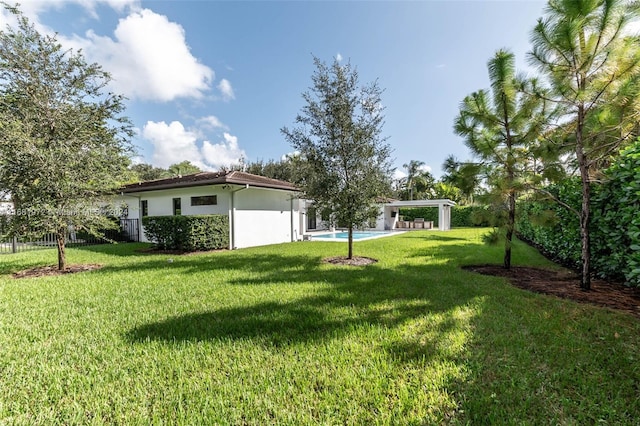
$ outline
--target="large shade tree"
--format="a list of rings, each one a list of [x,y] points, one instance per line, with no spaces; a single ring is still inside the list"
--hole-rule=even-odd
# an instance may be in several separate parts
[[[17,27],[0,31],[0,169],[0,186],[8,191],[16,209],[11,221],[12,231],[25,235],[40,236],[46,233],[53,233],[57,239],[59,269],[65,269],[65,253],[66,235],[70,227],[96,234],[112,224],[100,209],[99,201],[113,192],[127,176],[128,172],[131,128],[129,121],[122,114],[124,109],[123,98],[108,91],[109,76],[98,64],[88,64],[80,53],[63,49],[54,36],[41,35],[16,8],[4,6],[17,17]]]
[[[533,48],[529,55],[531,62],[539,67],[551,86],[552,98],[557,104],[560,113],[557,124],[562,131],[554,132],[559,152],[566,154],[571,160],[571,166],[578,170],[581,179],[582,195],[581,209],[579,213],[582,250],[582,268],[581,287],[586,290],[590,289],[590,259],[591,185],[597,178],[597,167],[624,144],[632,139],[637,130],[638,114],[638,82],[640,70],[640,55],[638,38],[627,36],[628,23],[638,18],[638,3],[624,0],[551,0],[548,4],[545,16],[539,20],[532,33]]]
[[[306,196],[313,201],[318,209],[331,211],[334,220],[348,228],[348,259],[353,258],[353,230],[370,219],[380,197],[389,193],[391,182],[390,148],[381,135],[384,119],[381,98],[382,91],[376,82],[360,86],[357,70],[349,63],[343,64],[336,59],[330,66],[314,57],[316,69],[312,77],[312,87],[302,94],[305,104],[296,118],[297,127],[291,128],[283,127],[282,132],[286,138],[299,153],[298,176],[297,182]]]
[[[505,206],[506,216],[504,223],[505,237],[504,268],[509,269],[511,265],[511,250],[516,214],[516,200],[518,192],[524,188],[531,162],[530,148],[542,131],[546,118],[545,101],[537,95],[536,80],[527,80],[516,77],[514,54],[505,50],[500,50],[488,61],[488,68],[491,90],[479,90],[464,98],[454,124],[454,131],[464,139],[466,145],[484,167],[477,169],[486,171],[486,181],[491,195],[490,199],[497,200],[496,204]]]

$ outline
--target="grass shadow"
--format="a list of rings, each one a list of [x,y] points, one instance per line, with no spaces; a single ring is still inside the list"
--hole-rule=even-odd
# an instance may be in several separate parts
[[[127,333],[126,338],[133,342],[158,341],[166,342],[251,339],[264,344],[278,346],[295,343],[337,338],[362,326],[378,326],[392,329],[410,320],[427,314],[447,312],[477,296],[479,288],[462,291],[456,289],[449,291],[441,282],[429,281],[429,275],[441,275],[444,267],[423,265],[400,269],[368,268],[346,268],[321,269],[317,267],[287,275],[272,271],[254,279],[240,279],[231,283],[243,285],[272,284],[282,280],[290,283],[317,282],[330,286],[318,294],[285,302],[264,302],[248,306],[217,309],[177,316],[135,327]],[[431,353],[427,347],[416,347],[415,351],[425,355]],[[449,292],[449,297],[440,297],[443,292]]]

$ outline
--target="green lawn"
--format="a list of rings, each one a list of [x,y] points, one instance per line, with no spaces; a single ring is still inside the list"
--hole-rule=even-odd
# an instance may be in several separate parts
[[[356,268],[321,263],[324,257],[346,254],[346,243],[304,242],[199,255],[175,256],[136,253],[137,244],[69,249],[70,263],[103,263],[102,270],[52,278],[14,279],[7,274],[32,266],[55,263],[55,253],[51,250],[0,256],[0,424],[357,424],[638,424],[640,420],[640,321],[630,315],[530,293],[511,287],[503,280],[460,270],[460,264],[501,263],[501,249],[481,244],[482,229],[462,229],[448,232],[418,231],[387,238],[355,243],[355,254],[380,259],[378,264]],[[514,264],[555,267],[526,245],[517,242],[514,248]]]

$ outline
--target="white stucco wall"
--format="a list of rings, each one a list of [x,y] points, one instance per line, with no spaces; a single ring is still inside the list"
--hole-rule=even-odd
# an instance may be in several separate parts
[[[234,193],[234,228],[233,242],[234,248],[240,248],[288,242],[300,239],[298,199],[291,200],[291,193],[286,191],[250,188]],[[292,204],[294,209],[292,218]]]
[[[287,242],[294,241],[302,239],[300,213],[300,200],[292,197],[292,192],[250,187],[244,190],[240,185],[225,189],[220,186],[211,186],[141,192],[133,195],[123,195],[118,198],[118,202],[125,202],[129,207],[129,219],[141,219],[141,201],[147,200],[148,216],[162,216],[173,215],[173,198],[181,198],[182,215],[197,215],[216,214],[233,215],[229,222],[234,224],[232,231],[233,248],[241,248]],[[191,206],[191,196],[217,195],[217,204],[212,206]],[[140,220],[141,232],[141,241],[148,242],[144,234],[144,229]],[[233,190],[233,207],[231,200]]]
[[[134,195],[122,195],[118,200],[124,202],[129,206],[129,219],[141,219],[141,202],[146,199],[148,206],[148,216],[166,216],[173,215],[173,198],[181,198],[181,207],[182,215],[196,215],[219,214],[227,215],[229,212],[229,191],[225,190],[218,186],[204,186],[200,187],[184,188],[166,190],[142,192]],[[207,196],[210,195],[217,195],[217,204],[205,206],[191,206],[191,196]],[[139,241],[148,242],[144,233],[144,228],[140,220],[141,233]]]

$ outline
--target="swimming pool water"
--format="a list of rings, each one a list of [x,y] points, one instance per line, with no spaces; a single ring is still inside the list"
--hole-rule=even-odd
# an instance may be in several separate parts
[[[353,231],[353,240],[360,240],[364,239],[380,237],[390,235],[397,232],[371,231],[368,232],[364,231]],[[336,232],[338,233],[321,234],[315,235],[311,238],[316,239],[341,240],[348,241],[348,232]]]

